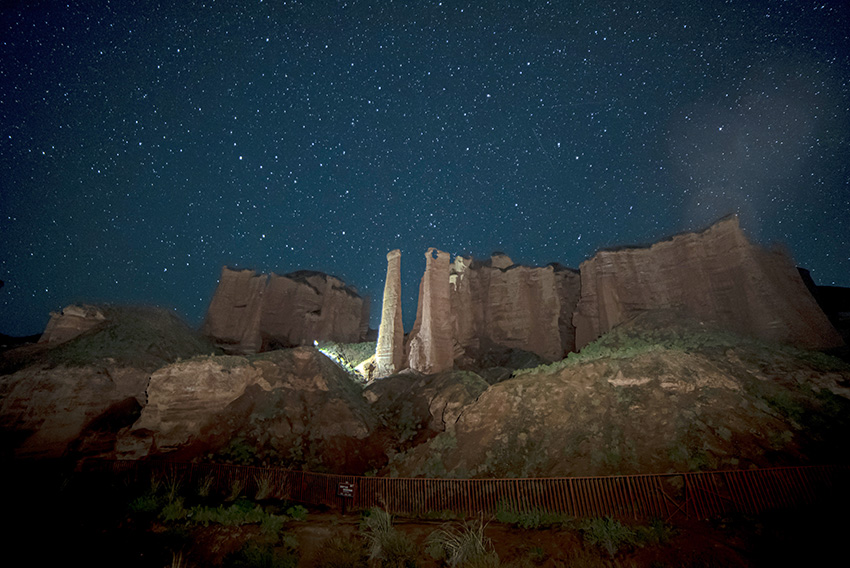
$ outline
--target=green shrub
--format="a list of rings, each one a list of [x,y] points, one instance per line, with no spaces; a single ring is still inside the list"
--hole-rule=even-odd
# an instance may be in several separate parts
[[[306,520],[308,510],[304,507],[300,505],[295,505],[286,509],[286,515],[297,521],[302,521]]]
[[[572,517],[563,514],[555,513],[549,513],[543,510],[535,509],[528,511],[517,511],[502,501],[497,507],[497,511],[495,517],[498,522],[510,524],[522,529],[536,529],[558,525],[564,525],[573,521]]]
[[[183,503],[184,503],[182,498],[178,497],[168,502],[162,509],[159,516],[164,522],[172,522],[182,520],[186,518],[189,512],[184,508]]]
[[[152,493],[149,493],[142,496],[138,497],[131,501],[128,507],[131,513],[152,513],[160,510],[164,503],[163,499]]]
[[[594,518],[586,522],[582,530],[584,541],[593,546],[596,546],[604,550],[612,557],[625,545],[632,545],[636,543],[636,537],[634,531],[620,522],[609,517],[602,518]]]

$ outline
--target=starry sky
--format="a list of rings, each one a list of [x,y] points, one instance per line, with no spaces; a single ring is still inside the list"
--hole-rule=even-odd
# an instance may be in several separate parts
[[[850,4],[842,0],[788,1],[391,1],[22,1],[0,2],[0,280],[0,333],[20,335],[42,332],[50,311],[75,302],[145,303],[174,309],[192,325],[200,325],[224,265],[280,274],[306,268],[334,274],[372,297],[372,327],[378,327],[387,251],[401,248],[404,322],[411,327],[426,247],[484,258],[497,249],[523,264],[561,263],[574,268],[605,246],[652,243],[676,232],[701,229],[728,213],[738,213],[747,236],[762,245],[783,241],[798,264],[809,268],[818,284],[850,286]]]

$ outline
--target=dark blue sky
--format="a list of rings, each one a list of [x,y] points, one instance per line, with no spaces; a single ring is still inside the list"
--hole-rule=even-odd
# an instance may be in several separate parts
[[[699,229],[728,213],[737,212],[749,237],[758,243],[784,242],[798,263],[811,269],[817,283],[850,286],[850,10],[844,1],[538,2],[277,2],[163,2],[90,0],[78,2],[3,2],[0,11],[0,280],[0,331],[11,335],[41,332],[51,311],[73,302],[151,303],[174,308],[194,325],[200,324],[224,264],[283,273],[305,268],[333,273],[373,297],[373,327],[377,327],[388,250],[402,248],[405,322],[411,326],[426,247],[484,257],[499,249],[525,265],[558,261],[573,268],[604,246],[653,242],[678,231]]]

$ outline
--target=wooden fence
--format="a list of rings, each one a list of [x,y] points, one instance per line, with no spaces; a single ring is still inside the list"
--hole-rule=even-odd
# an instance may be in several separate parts
[[[465,515],[494,514],[499,507],[518,512],[562,513],[576,517],[608,516],[641,520],[683,518],[718,518],[733,513],[756,514],[771,510],[847,499],[850,477],[850,466],[810,466],[710,472],[562,478],[453,479],[371,477],[323,474],[283,469],[203,463],[181,463],[157,461],[88,461],[82,469],[89,471],[108,471],[136,476],[159,476],[179,480],[182,486],[208,484],[211,490],[227,495],[235,487],[252,497],[261,488],[274,498],[333,508],[366,509],[378,506],[394,514],[423,515],[430,512],[449,511]],[[351,496],[343,496],[342,484],[349,486]]]

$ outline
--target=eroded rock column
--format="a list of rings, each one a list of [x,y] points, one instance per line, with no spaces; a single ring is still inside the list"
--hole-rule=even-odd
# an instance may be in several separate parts
[[[400,260],[401,252],[397,248],[387,254],[387,271],[383,299],[382,312],[375,358],[375,378],[380,378],[388,376],[401,370],[404,351],[403,343],[404,339],[401,300]]]
[[[417,322],[410,345],[409,363],[411,368],[426,374],[432,374],[452,369],[454,365],[454,357],[450,289],[450,254],[431,247],[425,254],[426,268],[420,287],[420,311],[417,315]]]

